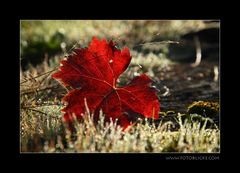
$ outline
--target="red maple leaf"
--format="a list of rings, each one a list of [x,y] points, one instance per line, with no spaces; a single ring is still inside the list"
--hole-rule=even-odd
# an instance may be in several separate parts
[[[122,50],[117,49],[115,45],[112,41],[107,42],[105,39],[99,40],[94,37],[88,48],[83,48],[75,49],[73,54],[69,55],[67,58],[61,61],[61,65],[58,72],[54,73],[52,77],[62,82],[64,86],[71,86],[73,89],[63,98],[63,102],[67,102],[67,106],[61,111],[65,112],[64,117],[65,121],[71,121],[73,118],[73,114],[80,119],[85,111],[85,106],[84,99],[86,99],[90,112],[93,113],[95,118],[98,118],[99,112],[101,109],[106,116],[106,120],[112,119],[113,120],[118,119],[118,123],[125,129],[135,119],[130,116],[138,114],[145,116],[143,117],[158,119],[159,106],[159,102],[154,88],[150,87],[152,80],[145,74],[134,78],[130,83],[123,87],[119,87],[116,82],[118,78],[127,68],[131,60],[129,49],[125,48]]]

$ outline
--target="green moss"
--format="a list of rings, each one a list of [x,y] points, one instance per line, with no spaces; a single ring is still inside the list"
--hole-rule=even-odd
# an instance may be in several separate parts
[[[216,116],[218,114],[220,107],[220,105],[216,102],[199,101],[195,102],[193,102],[188,108],[187,112],[190,114],[197,114],[202,115],[206,117],[211,117],[211,118]]]

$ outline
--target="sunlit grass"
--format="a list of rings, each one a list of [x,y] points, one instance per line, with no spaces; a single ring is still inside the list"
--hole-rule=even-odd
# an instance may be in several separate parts
[[[220,133],[219,129],[206,129],[206,122],[202,126],[200,122],[190,122],[186,120],[183,123],[181,118],[178,119],[180,126],[177,131],[172,131],[171,128],[175,125],[170,121],[165,122],[158,125],[151,124],[146,120],[141,120],[135,125],[124,131],[114,122],[104,123],[104,115],[100,112],[100,118],[97,124],[93,122],[91,114],[85,113],[82,123],[75,122],[76,133],[71,134],[67,127],[63,127],[60,120],[54,123],[52,116],[53,115],[59,114],[59,109],[53,106],[52,108],[48,107],[38,109],[49,113],[44,117],[46,118],[36,120],[28,118],[22,121],[22,127],[27,128],[26,130],[22,129],[22,133],[27,133],[28,135],[33,132],[25,125],[26,121],[31,121],[32,126],[36,126],[33,135],[37,133],[39,137],[30,136],[22,136],[21,140],[25,142],[23,145],[27,145],[27,142],[35,141],[41,136],[44,140],[43,144],[38,142],[39,150],[32,150],[39,152],[71,152],[118,153],[129,153],[127,152],[137,153],[154,152],[152,153],[177,152],[189,153],[190,152],[205,153],[220,152]],[[33,112],[29,112],[33,119],[41,116],[38,114]],[[27,148],[27,146],[23,146],[23,148]],[[27,116],[22,114],[21,116]]]

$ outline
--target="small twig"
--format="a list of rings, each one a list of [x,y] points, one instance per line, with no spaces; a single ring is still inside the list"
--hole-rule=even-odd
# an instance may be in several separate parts
[[[170,90],[169,89],[167,86],[162,87],[166,90],[161,96],[165,97],[166,96],[168,95]]]
[[[150,42],[139,44],[133,47],[134,48],[140,46],[148,45],[159,44],[179,44],[179,42],[177,41],[166,40],[166,41],[152,42]]]
[[[201,45],[198,37],[196,36],[195,35],[194,40],[196,47],[196,58],[195,63],[194,63],[190,66],[194,67],[198,67],[196,66],[200,65],[202,56],[201,49]]]
[[[21,108],[24,109],[37,112],[41,114],[47,115],[48,116],[48,114],[39,110],[34,109],[30,108]],[[48,117],[59,119],[61,119],[59,117],[51,115],[51,116]]]
[[[218,66],[214,66],[214,81],[218,81],[219,75],[219,73]]]
[[[23,106],[22,109],[28,109],[40,107],[51,106],[55,106],[55,105],[59,106],[59,104],[45,104],[47,105],[41,104],[43,105],[30,106]]]
[[[39,75],[31,78],[30,79],[26,79],[26,80],[20,83],[20,85],[29,81],[30,80],[35,79],[42,76],[50,73],[58,69],[58,67],[55,67],[54,69]]]
[[[78,41],[78,42],[74,44],[71,48],[64,53],[64,57],[66,57],[78,46],[76,45],[80,45],[80,41]]]

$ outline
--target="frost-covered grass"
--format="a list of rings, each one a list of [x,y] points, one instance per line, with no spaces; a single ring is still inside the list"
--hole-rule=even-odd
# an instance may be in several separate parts
[[[28,114],[21,114],[21,132],[22,152],[40,152],[87,153],[144,153],[148,152],[157,153],[175,152],[188,153],[213,153],[220,151],[220,133],[219,129],[206,129],[206,122],[202,123],[198,122],[192,122],[185,120],[183,123],[181,118],[178,118],[179,128],[176,130],[171,130],[174,125],[171,121],[161,122],[157,125],[149,123],[147,120],[141,120],[136,124],[132,126],[125,131],[122,131],[121,127],[117,126],[116,122],[104,123],[104,115],[101,113],[98,123],[94,123],[90,114],[86,113],[82,122],[75,122],[76,133],[71,134],[70,132],[62,122],[60,116],[57,120],[55,115],[59,114],[59,108],[54,106],[37,109],[39,110],[47,112],[47,116],[40,113],[30,111]]]

